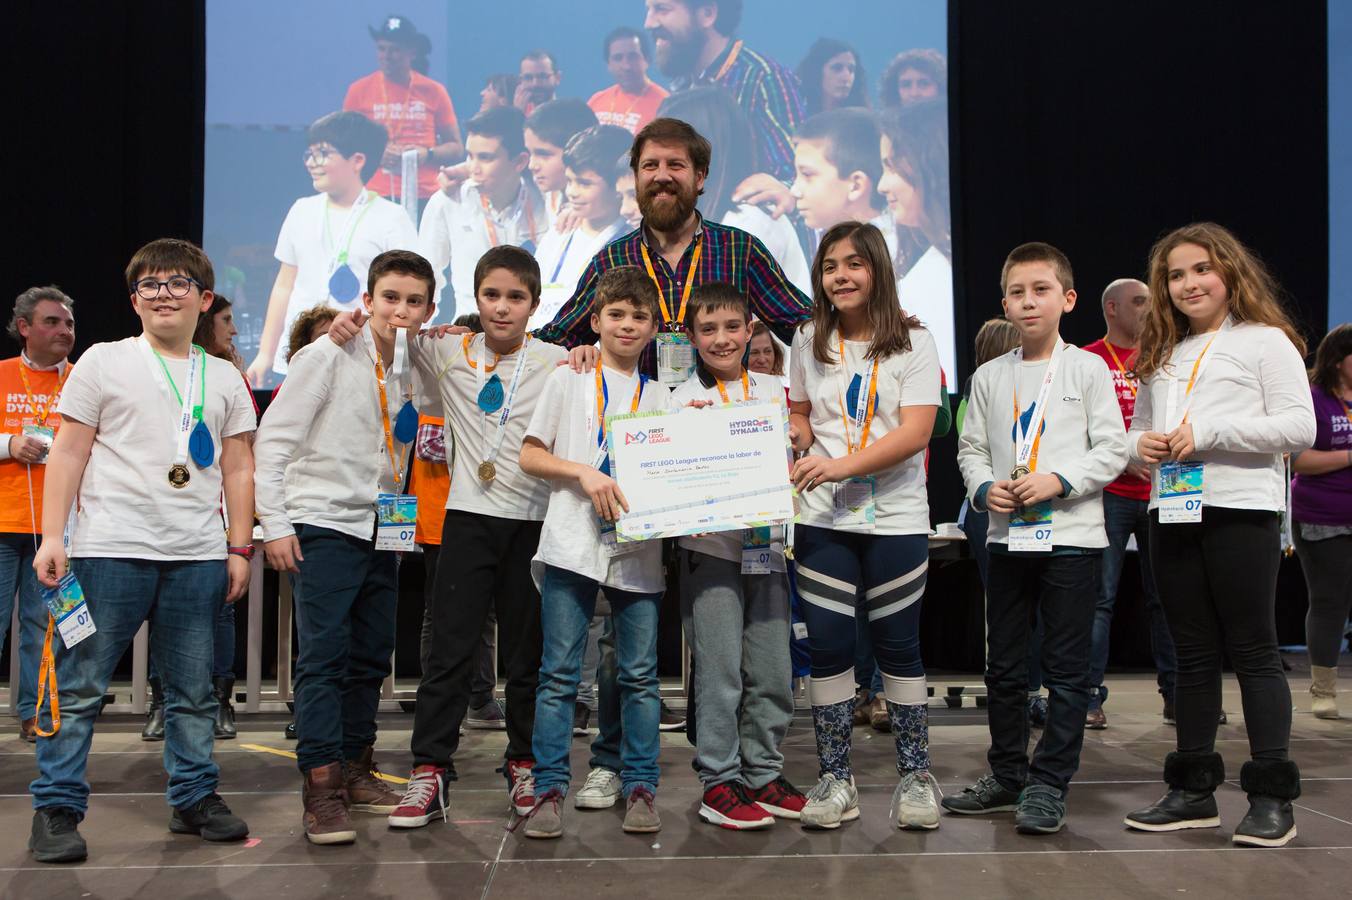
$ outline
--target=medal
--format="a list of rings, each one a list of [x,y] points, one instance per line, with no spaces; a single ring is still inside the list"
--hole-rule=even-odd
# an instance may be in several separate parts
[[[344,304],[351,303],[360,295],[360,283],[356,275],[347,263],[343,262],[331,275],[327,285],[330,296],[336,301]]]
[[[479,465],[477,473],[481,481],[488,482],[492,481],[496,476],[496,467],[494,463],[486,460]]]
[[[393,429],[394,436],[400,443],[409,444],[416,440],[418,424],[418,412],[411,400],[406,400],[396,417]]]
[[[1014,467],[1010,474],[1011,480],[1017,480],[1032,473],[1028,466],[1019,465],[1019,466]]]
[[[186,465],[176,464],[170,467],[167,478],[170,485],[176,489],[182,489],[190,482],[190,472]]]
[[[200,468],[207,468],[211,466],[215,458],[214,442],[208,429],[200,418],[189,437],[189,452],[194,463]]]

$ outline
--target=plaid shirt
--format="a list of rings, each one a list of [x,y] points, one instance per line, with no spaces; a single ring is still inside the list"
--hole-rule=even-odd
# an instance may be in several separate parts
[[[695,245],[704,242],[695,283],[728,282],[747,295],[753,315],[762,320],[785,344],[791,344],[795,327],[811,316],[811,300],[790,283],[778,264],[759,240],[743,230],[700,219],[696,234],[674,270],[650,243],[649,253],[660,290],[672,316],[678,315],[683,287],[689,274]],[[536,338],[570,348],[598,340],[589,322],[596,287],[601,275],[610,268],[629,265],[644,268],[641,246],[647,231],[642,227],[608,244],[589,262],[572,297],[560,308],[553,321],[536,332]],[[640,359],[640,370],[651,377],[657,377],[656,348],[651,342]],[[660,330],[668,332],[679,330],[677,325],[663,323]]]
[[[757,159],[759,168],[787,184],[794,179],[792,135],[805,116],[805,108],[799,90],[799,82],[795,73],[776,62],[746,47],[739,41],[730,41],[723,52],[698,76],[673,79],[672,92],[703,84],[717,84],[726,89],[748,116],[757,140]],[[735,48],[738,54],[721,79],[713,79]]]

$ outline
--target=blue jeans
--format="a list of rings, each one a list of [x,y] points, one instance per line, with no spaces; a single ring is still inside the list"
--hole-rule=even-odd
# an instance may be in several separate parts
[[[1155,583],[1149,549],[1149,528],[1148,501],[1127,498],[1105,491],[1102,497],[1108,545],[1103,554],[1102,576],[1092,635],[1090,666],[1091,707],[1101,704],[1104,694],[1102,687],[1109,654],[1111,622],[1128,540],[1133,533],[1136,537],[1145,607],[1150,619],[1150,634],[1159,691],[1166,701],[1173,702],[1177,665],[1174,644]]]
[[[623,768],[620,751],[623,735],[621,724],[621,706],[615,652],[615,640],[614,621],[612,616],[605,616],[603,630],[598,642],[598,659],[595,692],[597,707],[597,723],[598,733],[591,745],[590,768],[605,768],[618,773]]]
[[[213,630],[213,653],[212,678],[234,678],[233,665],[235,654],[236,631],[235,622],[235,604],[225,603],[223,598],[215,620]],[[148,665],[148,677],[156,679],[159,675],[158,667],[152,655]]]
[[[11,653],[19,656],[18,712],[22,720],[34,717],[36,686],[48,615],[32,565],[35,552],[33,536],[28,534],[0,533],[0,645],[4,642],[12,618],[13,604],[17,596],[19,604],[19,632],[11,643]]]
[[[594,580],[558,567],[546,566],[541,592],[544,645],[537,697],[533,741],[535,789],[537,797],[553,789],[566,794],[570,775],[569,753],[572,735],[572,721],[588,627],[594,613],[598,588],[604,591],[612,609],[621,711],[620,776],[625,797],[640,786],[655,791],[659,776],[658,766],[660,703],[656,648],[659,593],[645,594],[603,588]]]
[[[190,805],[216,790],[219,770],[212,757],[216,702],[211,692],[212,630],[217,609],[227,589],[226,560],[194,561],[162,561],[114,558],[75,558],[71,567],[83,588],[97,631],[69,651],[54,637],[62,722],[56,736],[39,739],[36,746],[39,775],[30,785],[34,808],[69,807],[83,815],[88,805],[89,788],[85,774],[95,720],[114,669],[143,622],[149,618],[151,651],[160,661],[165,697],[165,736],[163,762],[168,775],[167,802],[176,809]]]
[[[297,759],[301,772],[333,763],[360,758],[366,748],[374,745],[381,684],[390,673],[395,641],[395,618],[398,589],[396,552],[374,550],[374,538],[362,539],[319,526],[298,523],[295,528],[302,555],[295,596],[299,651],[295,669],[295,714],[298,738]]]

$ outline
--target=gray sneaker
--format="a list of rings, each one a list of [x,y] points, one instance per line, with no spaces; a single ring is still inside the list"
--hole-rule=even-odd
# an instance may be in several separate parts
[[[907,830],[911,829],[930,830],[939,828],[940,815],[937,797],[938,783],[927,770],[906,772],[894,792],[892,800],[892,818],[900,829]]]
[[[604,767],[591,768],[582,788],[575,795],[574,806],[579,809],[606,809],[614,806],[620,796],[621,788],[621,779],[617,773]]]
[[[564,798],[559,790],[551,790],[536,798],[535,805],[525,818],[524,834],[527,838],[538,839],[552,839],[562,837],[563,831],[560,808],[560,801]]]
[[[800,825],[812,828],[835,829],[843,822],[859,818],[858,797],[853,778],[843,779],[827,772],[807,794],[807,802],[800,814]]]
[[[629,794],[627,811],[622,826],[625,833],[657,833],[661,827],[660,818],[655,808],[655,797],[652,791],[645,787],[637,787]]]
[[[464,723],[473,729],[506,730],[506,718],[504,709],[500,701],[492,699],[482,706],[470,709]]]
[[[1063,792],[1049,785],[1037,784],[1028,784],[1020,795],[1015,817],[1017,831],[1024,834],[1050,834],[1058,832],[1065,826],[1066,810]]]

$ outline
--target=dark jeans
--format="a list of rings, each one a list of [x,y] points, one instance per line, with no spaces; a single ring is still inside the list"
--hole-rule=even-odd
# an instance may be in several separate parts
[[[471,671],[470,694],[470,709],[479,709],[493,700],[496,686],[496,675],[494,655],[496,639],[496,620],[491,608],[479,639],[475,663]],[[431,633],[432,605],[440,546],[435,544],[422,544],[425,574],[424,589],[424,610],[420,640],[420,671],[424,673],[428,670],[428,657]],[[441,515],[445,510],[434,513]]]
[[[11,624],[13,605],[17,598],[19,609],[19,629],[11,636],[10,653],[20,659],[19,683],[10,685],[11,692],[18,691],[18,716],[24,720],[33,718],[35,711],[36,689],[48,615],[32,565],[35,554],[34,536],[30,534],[2,533],[0,537],[0,644],[2,644]],[[54,636],[54,642],[59,644],[59,638]]]
[[[85,774],[95,721],[102,707],[102,699],[115,668],[143,622],[149,620],[151,653],[160,659],[165,697],[165,738],[162,762],[168,775],[167,802],[176,808],[191,805],[217,789],[219,770],[213,758],[215,702],[211,692],[211,632],[217,607],[227,591],[226,560],[190,561],[161,561],[123,558],[75,558],[71,568],[82,587],[97,631],[68,651],[59,636],[53,635],[60,699],[61,726],[55,737],[38,739],[36,749],[39,777],[30,784],[34,808],[66,806],[84,814],[90,790]]]
[[[213,679],[222,677],[234,679],[233,665],[236,643],[235,604],[225,603],[223,596],[214,621],[212,638],[213,658],[211,675]],[[159,672],[155,657],[151,653],[148,666],[148,678],[159,678]]]
[[[1173,702],[1177,665],[1174,644],[1155,583],[1149,548],[1149,526],[1148,501],[1130,499],[1105,491],[1102,496],[1108,545],[1103,554],[1102,576],[1091,645],[1090,688],[1100,697],[1109,655],[1112,618],[1128,541],[1132,534],[1136,537],[1144,602],[1150,621],[1150,634],[1159,691],[1167,702]]]
[[[1222,695],[1222,646],[1228,654],[1239,683],[1251,755],[1255,759],[1286,760],[1291,726],[1291,696],[1277,648],[1275,593],[1281,554],[1279,516],[1273,511],[1204,507],[1202,523],[1160,525],[1157,512],[1150,523],[1150,552],[1159,572],[1157,583],[1177,651],[1178,673],[1175,694],[1178,751],[1183,752],[1214,752]]]
[[[991,552],[987,596],[987,658],[985,679],[988,693],[988,721],[991,738],[988,760],[995,777],[1008,789],[1019,790],[1028,782],[1049,785],[1065,791],[1078,766],[1088,702],[1088,664],[1096,588],[1100,580],[1101,553],[1092,552],[1069,555],[1031,555]],[[1041,654],[1043,679],[1049,693],[1047,721],[1030,763],[1026,752],[1030,727],[1027,714],[1027,662],[1030,637],[1039,614],[1043,627]]]
[[[963,510],[959,512],[963,531],[976,564],[983,589],[987,588],[990,551],[987,544],[989,513],[976,510],[964,499]],[[1028,680],[1028,692],[1031,694],[1039,692],[1042,685],[1041,656],[1042,626],[1039,618],[1030,635],[1027,664]]]
[[[376,739],[376,718],[382,682],[390,673],[394,645],[398,586],[396,553],[374,550],[374,538],[359,538],[320,526],[297,523],[296,532],[304,559],[298,569],[295,598],[299,653],[295,669],[295,715],[298,739],[297,758],[301,772],[344,760],[357,759]]]
[[[411,746],[415,765],[447,766],[458,748],[459,729],[469,706],[471,677],[479,655],[480,637],[490,609],[497,611],[506,673],[507,738],[506,759],[533,760],[531,749],[537,683],[541,662],[540,597],[531,578],[530,561],[537,551],[542,522],[502,518],[456,510],[446,510],[443,534],[454,535],[456,556],[437,569],[437,579],[428,600],[433,615],[427,658],[419,686]]]
[[[1352,535],[1341,535],[1317,541],[1305,540],[1301,534],[1301,524],[1297,522],[1294,526],[1295,549],[1303,570],[1309,594],[1309,606],[1305,622],[1306,640],[1310,662],[1314,666],[1336,667],[1352,600]]]

